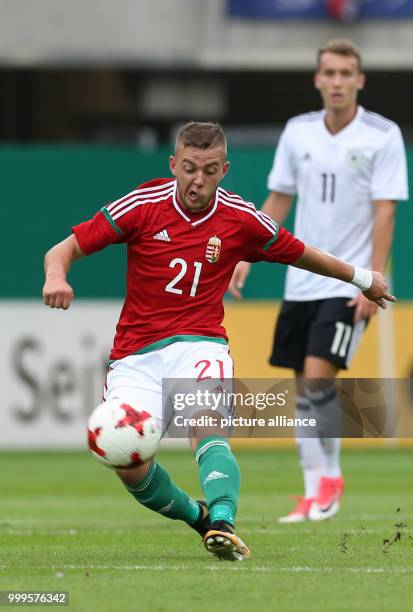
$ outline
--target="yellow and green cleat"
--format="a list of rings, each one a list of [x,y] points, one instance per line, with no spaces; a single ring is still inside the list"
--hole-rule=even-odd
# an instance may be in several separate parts
[[[210,524],[209,529],[203,538],[203,542],[206,549],[221,560],[234,561],[243,561],[251,556],[251,552],[244,542],[234,533],[233,527],[222,521],[215,521]]]

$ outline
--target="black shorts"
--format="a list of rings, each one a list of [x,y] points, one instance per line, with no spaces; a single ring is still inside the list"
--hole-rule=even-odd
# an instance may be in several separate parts
[[[367,319],[354,324],[354,315],[355,307],[350,307],[346,305],[350,298],[338,297],[311,301],[283,301],[280,313],[276,325],[272,354],[269,361],[271,365],[291,368],[298,372],[302,372],[304,368],[304,361],[307,356],[314,356],[322,358],[336,365],[341,369],[347,369],[360,341],[367,323]]]

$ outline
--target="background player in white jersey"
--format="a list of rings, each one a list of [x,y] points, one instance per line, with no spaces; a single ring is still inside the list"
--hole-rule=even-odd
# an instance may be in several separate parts
[[[395,123],[358,105],[356,97],[365,84],[360,55],[353,43],[345,39],[335,39],[318,51],[318,65],[314,81],[323,101],[324,110],[300,115],[289,120],[279,140],[272,169],[268,179],[269,195],[262,210],[281,224],[287,217],[295,194],[297,198],[294,233],[298,237],[340,258],[354,262],[359,266],[384,272],[392,242],[395,208],[395,201],[408,198],[406,158],[401,133]],[[270,364],[294,369],[297,377],[297,413],[315,411],[323,424],[318,438],[304,437],[305,432],[296,431],[297,441],[306,492],[289,515],[280,518],[280,522],[298,522],[306,519],[321,520],[332,516],[337,512],[344,485],[340,464],[340,431],[341,407],[332,382],[340,368],[348,368],[369,317],[377,311],[376,305],[370,302],[354,287],[336,280],[309,274],[304,270],[288,267],[284,299],[276,328]],[[230,285],[231,292],[239,298],[250,265],[242,262],[237,267]],[[325,379],[330,382],[318,383],[313,379]]]

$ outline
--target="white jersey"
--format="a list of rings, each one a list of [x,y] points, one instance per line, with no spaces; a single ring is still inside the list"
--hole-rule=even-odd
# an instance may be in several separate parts
[[[307,244],[326,251],[352,264],[366,268],[371,267],[374,200],[408,200],[407,166],[404,146],[400,130],[395,123],[359,106],[355,118],[343,129],[334,135],[329,132],[325,123],[325,111],[313,112],[298,116],[289,120],[279,140],[272,169],[268,179],[268,189],[286,194],[298,194],[294,232],[296,236]],[[339,297],[353,297],[359,290],[348,283],[317,275],[289,266],[287,274],[284,299],[302,301]]]

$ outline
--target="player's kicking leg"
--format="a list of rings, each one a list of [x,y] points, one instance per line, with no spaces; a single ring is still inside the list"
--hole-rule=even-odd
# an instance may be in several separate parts
[[[193,441],[200,470],[201,484],[207,501],[195,501],[173,482],[168,472],[157,461],[148,462],[131,470],[117,470],[117,473],[129,491],[140,504],[171,519],[184,521],[201,535],[206,549],[222,560],[244,560],[250,556],[250,551],[243,541],[233,532],[239,492],[239,469],[237,461],[231,451],[228,443],[223,437],[210,436],[203,439]]]
[[[189,495],[175,484],[166,469],[154,460],[133,469],[116,471],[126,488],[139,503],[149,509],[173,520],[182,520],[203,537],[208,530],[210,522],[206,503],[192,499]]]
[[[179,487],[175,483],[166,469],[154,459],[152,459],[135,468],[126,470],[117,470],[117,474],[133,497],[143,506],[172,520],[182,520],[203,537],[207,531],[209,524],[208,510],[205,503],[195,500]],[[162,395],[161,381],[156,378],[151,372],[155,372],[160,377],[167,375],[162,370],[162,360],[159,355],[159,351],[154,351],[146,354],[127,357],[112,364],[107,377],[104,395],[105,401],[115,397],[121,397],[135,406],[149,407],[152,414],[157,420],[161,429],[163,428]]]

